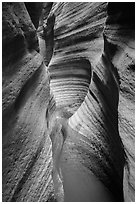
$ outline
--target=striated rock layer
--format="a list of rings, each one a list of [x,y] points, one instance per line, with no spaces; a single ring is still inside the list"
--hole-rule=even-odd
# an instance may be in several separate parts
[[[94,192],[92,188],[92,182],[85,183],[80,180],[92,177],[92,173],[107,187],[114,197],[114,200],[121,201],[125,198],[126,201],[134,201],[134,62],[134,3],[108,3],[92,3],[79,2],[73,3],[61,3],[54,3],[49,16],[55,15],[54,36],[55,43],[54,54],[49,65],[49,70],[51,77],[50,87],[55,97],[58,113],[62,117],[69,118],[66,129],[61,121],[60,122],[66,131],[65,136],[65,140],[61,152],[60,164],[63,178],[61,183],[64,187],[64,197],[65,201],[93,201],[95,196],[89,196]],[[123,173],[124,175],[124,197],[123,194]],[[74,185],[74,183],[79,183],[79,185]],[[90,76],[89,80],[86,76]],[[77,175],[80,171],[80,176]]]
[[[54,36],[55,45],[54,48],[54,54],[49,65],[49,69],[51,77],[51,81],[50,85],[56,99],[57,106],[74,106],[79,107],[81,103],[84,99],[87,93],[91,78],[92,72],[92,66],[89,54],[92,48],[94,50],[92,54],[91,58],[96,59],[101,52],[103,40],[102,39],[102,33],[104,25],[106,14],[106,3],[99,4],[101,3],[76,3],[55,3],[50,14],[49,18],[53,15],[55,15]],[[70,23],[65,23],[68,21]],[[96,18],[94,17],[99,16]]]
[[[59,2],[33,3],[3,3],[3,67],[2,71],[3,81],[2,109],[3,137],[3,168],[3,201],[70,201],[134,201],[134,78],[135,65],[134,48],[134,15],[135,3],[68,2]]]

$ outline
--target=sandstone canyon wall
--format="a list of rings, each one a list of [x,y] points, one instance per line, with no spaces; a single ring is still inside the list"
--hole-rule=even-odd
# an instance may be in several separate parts
[[[38,40],[36,33],[36,29],[33,24],[27,11],[24,3],[3,3],[3,70],[2,74],[3,80],[3,99],[2,103],[3,113],[2,115],[3,119],[2,123],[3,125],[3,160],[2,158],[3,163],[2,167],[3,171],[3,201],[43,201],[47,200],[53,190],[51,175],[52,164],[51,155],[51,142],[48,136],[47,123],[45,116],[50,96],[49,77],[41,55],[38,53],[39,49]]]
[[[135,188],[134,179],[134,137],[135,83],[134,79],[135,65],[134,46],[135,36],[135,3],[69,2],[48,2],[46,3],[3,3],[2,9],[3,15],[2,35],[3,47],[2,90],[2,156],[2,174],[3,201],[22,201],[26,202],[57,201],[134,201],[134,192]]]

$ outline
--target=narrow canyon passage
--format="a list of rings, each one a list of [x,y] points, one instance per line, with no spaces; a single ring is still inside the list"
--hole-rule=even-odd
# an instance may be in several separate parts
[[[75,131],[69,127],[67,118],[63,117],[63,115],[70,116],[66,111],[64,115],[60,111],[55,117],[54,125],[51,132],[50,137],[52,141],[53,172],[52,173],[56,197],[58,202],[64,201],[67,202],[100,202],[117,201],[112,194],[94,174],[84,165],[83,156],[83,151],[77,149],[79,144],[81,144],[80,138],[80,134]],[[95,158],[90,158],[92,162]]]
[[[79,142],[79,134],[73,130],[68,126],[67,127],[67,136],[65,141],[63,147],[60,163],[60,167],[62,172],[63,183],[64,189],[64,201],[67,202],[100,202],[115,201],[114,197],[112,195],[109,191],[103,184],[103,183],[98,180],[95,176],[84,164],[83,158],[83,154],[84,152],[77,148]],[[91,162],[93,159],[95,158],[91,158]]]
[[[101,202],[134,201],[135,186],[134,181],[134,116],[135,102],[134,98],[135,92],[135,58],[134,54],[135,28],[135,3],[77,2],[22,2],[20,3],[3,3],[3,29],[2,33],[3,39],[3,63],[2,74],[3,78],[2,109],[3,136],[2,147],[3,160],[2,175],[3,202]]]

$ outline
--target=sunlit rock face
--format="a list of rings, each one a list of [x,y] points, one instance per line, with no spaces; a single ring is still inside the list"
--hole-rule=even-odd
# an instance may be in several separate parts
[[[134,73],[135,69],[134,44],[134,3],[69,2],[47,2],[43,3],[3,3],[3,67],[2,71],[3,81],[2,121],[3,125],[3,168],[3,201],[22,201],[26,202],[53,201],[90,201],[134,201],[134,95]]]
[[[3,163],[2,167],[3,173],[2,181],[3,193],[3,201],[22,201],[26,202],[33,201],[46,201],[52,196],[53,190],[51,175],[52,165],[51,154],[51,142],[48,136],[46,116],[45,116],[50,97],[49,77],[47,71],[47,69],[43,62],[42,57],[37,51],[39,50],[38,39],[36,35],[36,29],[29,16],[24,3],[3,3],[2,7],[3,9],[3,67],[2,71],[3,83],[2,87],[3,89],[2,98],[3,96],[2,105],[2,123],[3,127],[2,132],[3,136],[2,140],[3,150]]]

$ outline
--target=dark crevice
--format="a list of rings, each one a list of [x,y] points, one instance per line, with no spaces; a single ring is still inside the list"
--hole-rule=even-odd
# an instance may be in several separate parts
[[[39,19],[41,15],[43,6],[43,3],[41,2],[42,3],[38,2],[25,2],[25,5],[32,21],[36,29],[38,28],[39,23]]]
[[[90,87],[89,89],[90,95],[94,98],[97,103],[99,103],[98,99],[97,98],[94,93],[90,90]]]
[[[43,39],[45,40],[46,52],[44,57],[46,66],[48,66],[49,63],[52,57],[54,49],[54,28],[55,20],[55,16],[54,14],[48,17],[46,26],[43,25]]]

